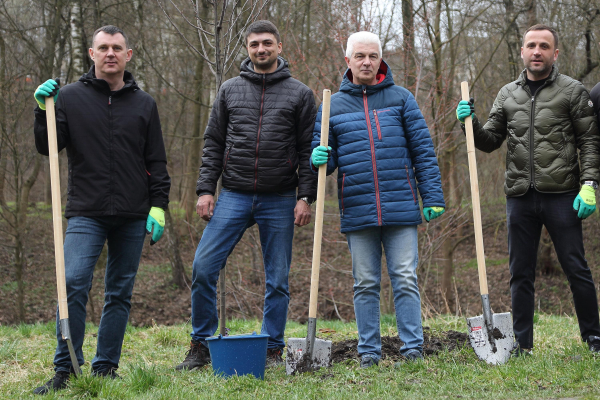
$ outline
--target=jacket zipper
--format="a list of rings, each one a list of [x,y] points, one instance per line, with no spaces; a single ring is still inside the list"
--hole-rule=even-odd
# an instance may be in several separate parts
[[[371,151],[372,161],[372,165],[374,177],[375,189],[377,211],[378,225],[381,226],[382,224],[380,197],[378,182],[376,161],[374,141],[370,118],[368,108],[368,103],[367,99],[366,88],[363,88],[363,99],[365,115],[369,134],[370,145]]]
[[[410,178],[408,167],[405,163],[405,166],[407,178],[408,183],[412,193],[413,199],[416,205],[417,200],[411,183]]]
[[[264,100],[265,88],[265,76],[263,73],[263,83],[261,99],[260,113],[258,131],[257,136],[257,140],[255,158],[255,170],[254,191],[257,191],[258,167],[259,145],[261,129],[263,113]]]
[[[230,151],[231,151],[234,145],[231,145],[227,151],[223,167],[223,170],[226,170],[227,163],[229,158]]]
[[[530,188],[535,188],[534,177],[534,165],[533,154],[534,148],[533,150],[534,142],[534,118],[535,102],[535,98],[541,89],[545,86],[548,81],[546,81],[542,86],[538,88],[534,95],[530,91],[531,99],[531,103],[530,126],[530,147],[529,151],[530,159]],[[524,84],[527,85],[527,83]]]
[[[344,204],[344,191],[345,175],[346,175],[344,172],[343,176],[341,190],[341,197],[342,213],[342,217],[344,214],[344,209],[345,211]]]
[[[376,124],[377,131],[379,140],[381,141],[382,139],[382,137],[380,125],[378,118],[377,111],[375,110],[373,111]]]
[[[112,97],[113,96],[109,95],[108,103],[109,119],[109,152],[110,158],[109,156],[110,164],[110,214],[114,215],[115,211],[114,210],[114,194],[113,171],[114,167],[113,156],[113,148],[112,150],[113,142],[113,132],[112,109]]]

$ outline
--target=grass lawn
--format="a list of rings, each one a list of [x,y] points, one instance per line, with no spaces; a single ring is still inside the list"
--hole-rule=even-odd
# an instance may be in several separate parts
[[[392,362],[383,360],[378,367],[362,370],[355,359],[335,365],[330,369],[298,376],[286,376],[284,367],[267,370],[264,382],[248,376],[225,379],[213,376],[211,368],[182,373],[174,372],[173,367],[182,360],[189,343],[190,325],[158,326],[147,328],[128,327],[125,337],[119,373],[123,379],[114,380],[90,377],[90,363],[95,351],[97,326],[88,325],[84,345],[85,363],[83,377],[72,381],[69,389],[47,395],[46,399],[78,398],[119,399],[327,399],[381,398],[400,399],[421,399],[460,398],[477,399],[600,398],[600,357],[594,357],[580,340],[576,319],[543,314],[536,316],[535,347],[533,356],[514,360],[502,366],[489,366],[477,359],[472,349],[466,347],[458,351],[441,353],[427,358],[422,362],[395,368]],[[36,398],[31,393],[32,389],[48,380],[53,373],[52,364],[55,342],[54,323],[0,327],[0,399]],[[334,331],[320,336],[335,341],[356,338],[356,324],[336,321],[322,321],[318,326]],[[453,317],[441,317],[424,321],[433,334],[449,330],[466,331],[465,320]],[[260,330],[260,321],[235,320],[228,323],[234,335]],[[385,315],[382,319],[382,335],[396,335],[395,318]],[[288,337],[303,337],[306,333],[306,326],[289,322],[286,333]]]

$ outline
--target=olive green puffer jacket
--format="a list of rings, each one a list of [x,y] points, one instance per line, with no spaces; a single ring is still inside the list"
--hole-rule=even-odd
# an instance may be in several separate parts
[[[559,73],[554,65],[551,74],[546,82],[533,97],[526,83],[526,70],[524,70],[519,79],[504,86],[497,95],[487,121],[483,127],[474,114],[473,119],[475,146],[485,152],[491,152],[499,148],[507,138],[507,147],[505,181],[505,192],[508,197],[524,195],[530,187],[534,187],[537,191],[557,193],[578,190],[584,180],[599,180],[600,154],[599,156],[600,138],[593,106],[588,92],[580,82]]]

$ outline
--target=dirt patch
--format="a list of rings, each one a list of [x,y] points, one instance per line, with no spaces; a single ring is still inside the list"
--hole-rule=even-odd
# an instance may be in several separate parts
[[[458,350],[468,344],[468,334],[451,330],[435,336],[426,331],[424,333],[424,341],[423,346],[424,354],[430,356],[445,350],[452,351]],[[358,339],[352,339],[332,343],[332,362],[337,363],[352,359],[359,360],[359,355],[357,349]],[[397,361],[401,358],[399,350],[403,343],[397,336],[385,336],[381,338],[382,340],[382,359],[388,359],[393,361]]]

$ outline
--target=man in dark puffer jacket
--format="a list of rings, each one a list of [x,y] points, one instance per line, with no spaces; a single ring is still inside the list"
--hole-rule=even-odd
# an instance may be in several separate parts
[[[510,279],[514,332],[517,341],[513,356],[528,354],[533,346],[534,290],[536,260],[542,225],[546,227],[551,236],[559,261],[570,283],[582,338],[593,352],[600,352],[600,330],[596,289],[585,256],[583,243],[582,220],[592,214],[596,208],[595,191],[599,177],[600,156],[599,151],[600,138],[592,103],[587,91],[580,82],[559,73],[554,63],[558,56],[558,37],[553,28],[543,25],[534,25],[525,32],[521,54],[526,68],[518,80],[503,87],[496,98],[486,124],[482,126],[473,111],[472,102],[461,101],[457,109],[457,116],[460,122],[472,113],[475,145],[480,151],[491,152],[507,141],[505,192],[507,196],[507,212]]]
[[[218,325],[216,302],[216,286],[220,270],[225,266],[228,257],[246,230],[256,223],[259,227],[266,279],[266,288],[262,332],[269,335],[267,358],[267,365],[282,365],[282,353],[289,298],[288,282],[294,227],[309,224],[311,216],[310,205],[316,195],[316,179],[309,167],[310,145],[316,112],[313,93],[307,86],[291,77],[286,60],[277,56],[283,50],[277,29],[270,21],[257,21],[248,27],[245,37],[249,58],[242,63],[240,76],[229,80],[222,85],[213,106],[206,131],[203,157],[196,191],[198,195],[197,213],[208,222],[197,249],[193,265],[191,346],[185,359],[176,369],[195,369],[211,361],[205,342],[205,338],[214,334]],[[223,186],[216,205],[213,198],[221,174]]]

